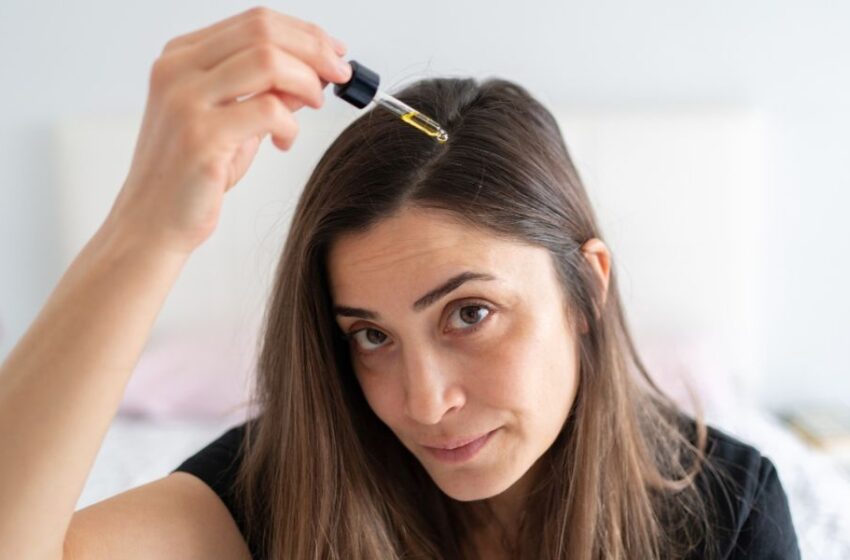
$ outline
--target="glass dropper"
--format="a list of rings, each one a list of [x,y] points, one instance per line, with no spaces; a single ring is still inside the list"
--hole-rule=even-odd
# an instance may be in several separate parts
[[[378,89],[373,101],[377,104],[382,106],[400,116],[403,121],[418,129],[432,137],[441,143],[445,143],[448,139],[448,134],[439,124],[432,119],[392,96]]]
[[[347,101],[356,107],[362,108],[372,102],[389,110],[398,116],[406,123],[423,132],[440,143],[445,143],[448,139],[448,133],[435,120],[379,89],[380,78],[378,74],[354,60],[348,62],[352,69],[352,76],[349,81],[344,84],[335,84],[334,93],[339,97]]]

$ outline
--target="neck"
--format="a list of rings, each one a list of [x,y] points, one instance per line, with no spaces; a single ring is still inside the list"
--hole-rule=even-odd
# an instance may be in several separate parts
[[[519,537],[522,513],[525,506],[526,499],[531,490],[532,484],[539,471],[540,465],[536,464],[508,489],[497,495],[483,501],[484,518],[485,522],[476,532],[476,540],[478,544],[486,544],[489,555],[481,557],[492,558],[494,544],[500,548],[504,548],[503,543],[510,543],[512,549],[515,546]],[[481,550],[481,545],[475,547]]]

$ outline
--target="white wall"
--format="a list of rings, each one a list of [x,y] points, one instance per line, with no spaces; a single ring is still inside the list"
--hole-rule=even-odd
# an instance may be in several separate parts
[[[387,87],[428,75],[504,76],[525,85],[545,103],[589,107],[649,107],[723,105],[753,108],[763,115],[767,128],[768,191],[762,277],[771,279],[761,287],[763,376],[772,381],[763,388],[762,399],[771,405],[807,398],[850,402],[850,378],[843,351],[850,346],[850,298],[844,288],[850,284],[850,229],[846,216],[850,203],[850,168],[845,164],[850,147],[850,4],[818,1],[703,2],[602,0],[527,2],[400,2],[322,3],[293,0],[268,6],[318,23],[348,43],[351,56],[379,70]],[[211,3],[198,1],[133,3],[86,0],[71,3],[6,1],[0,4],[0,173],[0,360],[27,328],[61,274],[56,224],[55,180],[48,165],[52,122],[66,114],[139,111],[144,107],[149,68],[169,38],[198,28],[253,6],[236,2]]]

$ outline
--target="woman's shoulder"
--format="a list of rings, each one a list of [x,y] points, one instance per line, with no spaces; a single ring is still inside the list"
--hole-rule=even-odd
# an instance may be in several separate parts
[[[234,487],[243,455],[243,442],[248,425],[252,421],[246,421],[229,428],[181,463],[171,472],[185,472],[193,475],[201,480],[215,492],[225,505],[247,541],[247,536],[243,512],[240,509]],[[253,556],[257,557],[255,549],[248,540]]]
[[[774,463],[754,446],[712,425],[707,425],[706,460],[697,481],[697,486],[706,498],[714,514],[712,528],[722,558],[764,558],[795,559],[801,557],[786,495]]]
[[[227,496],[234,480],[242,457],[242,443],[248,423],[242,423],[231,427],[225,431],[198,451],[183,461],[174,471],[188,472],[203,480],[221,496]]]
[[[769,458],[765,456],[754,446],[741,440],[727,432],[709,424],[707,426],[706,457],[714,468],[719,469],[723,476],[732,481],[740,494],[751,497],[755,496],[759,483],[767,469],[774,468]]]

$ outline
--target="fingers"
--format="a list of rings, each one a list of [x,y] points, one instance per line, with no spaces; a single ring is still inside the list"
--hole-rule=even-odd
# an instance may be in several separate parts
[[[221,21],[204,29],[173,39],[157,63],[151,84],[160,89],[177,87],[193,90],[185,96],[213,105],[226,104],[238,98],[259,92],[276,91],[289,109],[295,110],[306,104],[316,108],[323,104],[323,88],[330,82],[342,83],[350,79],[351,66],[340,58],[346,48],[342,42],[332,38],[318,26],[262,7]]]
[[[209,131],[204,136],[210,145],[245,148],[246,139],[259,138],[271,134],[275,145],[288,150],[299,130],[293,112],[306,105],[319,109],[324,101],[323,89],[330,83],[342,83],[350,80],[351,66],[341,58],[346,52],[345,44],[329,35],[317,25],[264,8],[255,8],[199,30],[171,39],[151,70],[151,105],[201,123],[194,127]]]
[[[295,112],[304,106],[306,103],[299,98],[285,92],[279,91],[273,93],[281,100],[290,111]],[[323,91],[328,84],[329,83],[323,80],[321,82]]]
[[[347,51],[347,46],[340,40],[332,36],[330,38],[334,46],[334,49],[337,55],[341,57],[345,55]]]
[[[229,103],[237,98],[257,92],[272,90],[286,93],[315,108],[321,107],[324,98],[321,81],[314,68],[295,56],[266,43],[236,53],[202,78],[197,85],[197,95],[205,99],[209,104],[218,105]]]
[[[217,22],[204,28],[173,38],[167,42],[162,53],[170,52],[183,47],[193,44],[202,39],[248,17],[251,17],[251,10],[249,10]]]
[[[329,81],[344,81],[348,77],[340,72],[340,56],[335,52],[333,44],[327,34],[317,28],[311,33],[300,28],[282,24],[274,18],[257,18],[241,22],[203,40],[192,47],[197,52],[193,62],[198,69],[209,70],[237,52],[261,45],[269,44],[294,55],[314,67],[320,76]]]
[[[194,69],[210,70],[237,52],[263,44],[270,43],[310,64],[324,80],[336,82],[348,81],[348,68],[340,66],[340,58],[345,52],[345,46],[341,41],[331,38],[320,26],[263,8],[258,8],[194,33],[172,40],[171,52],[191,50],[191,56],[187,58]]]
[[[261,93],[247,100],[217,110],[213,117],[215,129],[225,130],[239,138],[248,138],[252,136],[264,136],[270,132],[276,145],[282,149],[289,149],[298,133],[299,127],[292,112],[275,93]]]
[[[265,7],[256,7],[222,20],[204,28],[173,38],[165,45],[163,52],[170,51],[190,45],[233,25],[252,18],[273,18],[308,31],[316,25],[285,14],[280,13]],[[333,37],[329,36],[338,55],[343,56],[347,50],[343,42]]]

